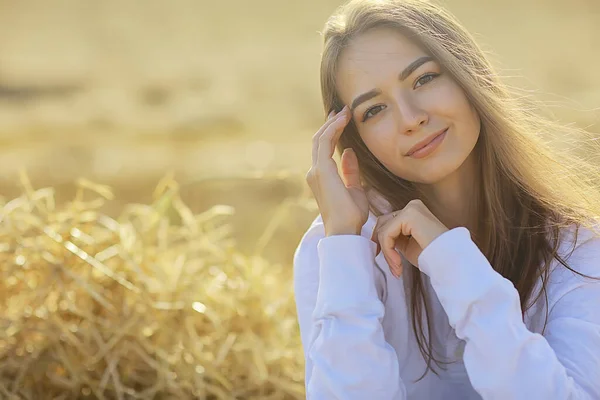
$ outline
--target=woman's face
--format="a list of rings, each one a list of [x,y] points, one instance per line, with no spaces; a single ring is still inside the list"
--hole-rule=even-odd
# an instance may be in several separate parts
[[[395,30],[388,28],[377,28],[357,37],[342,51],[337,73],[338,91],[343,103],[350,106],[354,122],[362,139],[371,152],[394,174],[408,181],[429,184],[437,182],[456,170],[472,152],[480,134],[480,121],[478,115],[457,83],[434,61],[420,48]],[[410,154],[410,150],[419,143],[432,138],[442,132],[428,148]]]

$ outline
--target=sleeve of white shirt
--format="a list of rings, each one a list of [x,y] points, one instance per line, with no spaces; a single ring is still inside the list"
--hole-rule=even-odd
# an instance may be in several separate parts
[[[384,306],[377,293],[374,277],[376,244],[366,237],[357,235],[344,235],[325,237],[322,224],[314,223],[302,239],[294,256],[294,289],[302,342],[305,356],[305,378],[307,400],[336,399],[352,400],[377,399],[401,400],[406,398],[405,389],[399,375],[399,365],[395,350],[385,339],[382,324]]]
[[[430,277],[432,285],[458,337],[466,341],[464,363],[473,387],[485,400],[526,399],[564,400],[569,399],[600,399],[600,281],[582,278],[570,272],[560,282],[559,290],[555,290],[550,303],[550,311],[544,336],[529,331],[523,321],[518,292],[512,283],[495,271],[472,240],[468,229],[461,227],[446,232],[434,240],[419,256],[419,268]],[[579,246],[568,261],[570,267],[587,275],[600,276],[600,240],[592,239]]]

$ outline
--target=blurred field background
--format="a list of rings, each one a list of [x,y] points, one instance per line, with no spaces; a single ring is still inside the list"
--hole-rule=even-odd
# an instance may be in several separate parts
[[[321,42],[319,33],[327,16],[342,2],[329,0],[286,2],[268,0],[215,2],[183,0],[168,1],[67,1],[48,2],[38,1],[0,1],[0,183],[3,195],[10,198],[19,192],[17,170],[25,166],[35,186],[56,186],[67,198],[72,180],[80,176],[115,187],[117,200],[111,203],[117,210],[120,202],[147,201],[159,178],[173,170],[188,204],[197,211],[216,203],[232,204],[238,211],[233,221],[243,250],[253,249],[255,239],[284,198],[300,193],[295,181],[245,178],[253,172],[286,170],[303,174],[310,163],[310,138],[323,120],[317,76]],[[562,103],[554,109],[558,118],[587,127],[597,122],[600,99],[600,27],[600,3],[593,0],[558,1],[538,0],[491,0],[484,3],[467,0],[450,0],[444,3],[476,35],[514,86],[530,88],[541,93],[538,97]],[[268,250],[278,261],[288,263],[296,238],[315,213],[298,211],[283,227]]]
[[[35,188],[54,186],[58,202],[73,198],[76,179],[82,177],[114,188],[115,198],[102,209],[109,215],[118,215],[128,203],[151,203],[153,192],[160,179],[170,173],[179,184],[182,199],[195,214],[218,204],[233,206],[236,213],[229,219],[236,250],[245,255],[261,255],[277,269],[289,270],[281,285],[291,288],[291,257],[300,237],[316,213],[302,179],[310,164],[310,138],[323,121],[317,72],[322,41],[318,33],[340,0],[275,1],[269,0],[213,2],[184,0],[18,1],[0,0],[0,196],[12,200],[23,192],[18,172],[25,168]],[[486,0],[448,0],[443,2],[475,35],[512,86],[529,90],[535,98],[548,101],[556,118],[595,131],[600,114],[600,3],[596,0]]]

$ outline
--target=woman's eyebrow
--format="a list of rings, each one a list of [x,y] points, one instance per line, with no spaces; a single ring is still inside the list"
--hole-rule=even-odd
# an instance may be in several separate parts
[[[434,61],[432,57],[428,56],[424,56],[414,61],[409,65],[401,72],[399,76],[399,80],[402,81],[406,79],[409,76],[418,68],[425,63],[429,62],[430,61]]]
[[[369,100],[374,97],[379,96],[377,95],[381,94],[381,90],[377,89],[373,89],[360,95],[355,98],[352,103],[350,109],[352,113],[356,107],[357,107],[364,102]]]
[[[399,78],[400,81],[403,81],[409,76],[418,68],[422,65],[430,61],[434,61],[432,57],[428,56],[423,56],[414,61],[410,64],[400,73]],[[373,89],[356,97],[351,104],[350,110],[353,112],[355,108],[364,102],[369,100],[374,97],[375,97],[381,93],[381,91],[377,89]]]

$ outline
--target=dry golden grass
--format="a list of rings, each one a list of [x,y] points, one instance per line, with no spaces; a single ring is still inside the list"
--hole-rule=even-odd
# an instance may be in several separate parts
[[[236,248],[228,220],[234,211],[230,206],[218,205],[196,215],[181,201],[179,184],[167,177],[156,187],[151,204],[127,204],[118,218],[110,218],[99,210],[114,197],[111,188],[79,180],[75,199],[57,206],[52,187],[35,190],[24,176],[22,196],[0,203],[0,306],[3,310],[0,329],[0,392],[3,398],[27,399],[114,398],[303,399],[303,364],[291,284],[292,269],[273,264],[260,255],[260,250],[272,236],[289,207],[306,205],[290,200],[284,204],[259,240],[256,255],[243,255]]]

